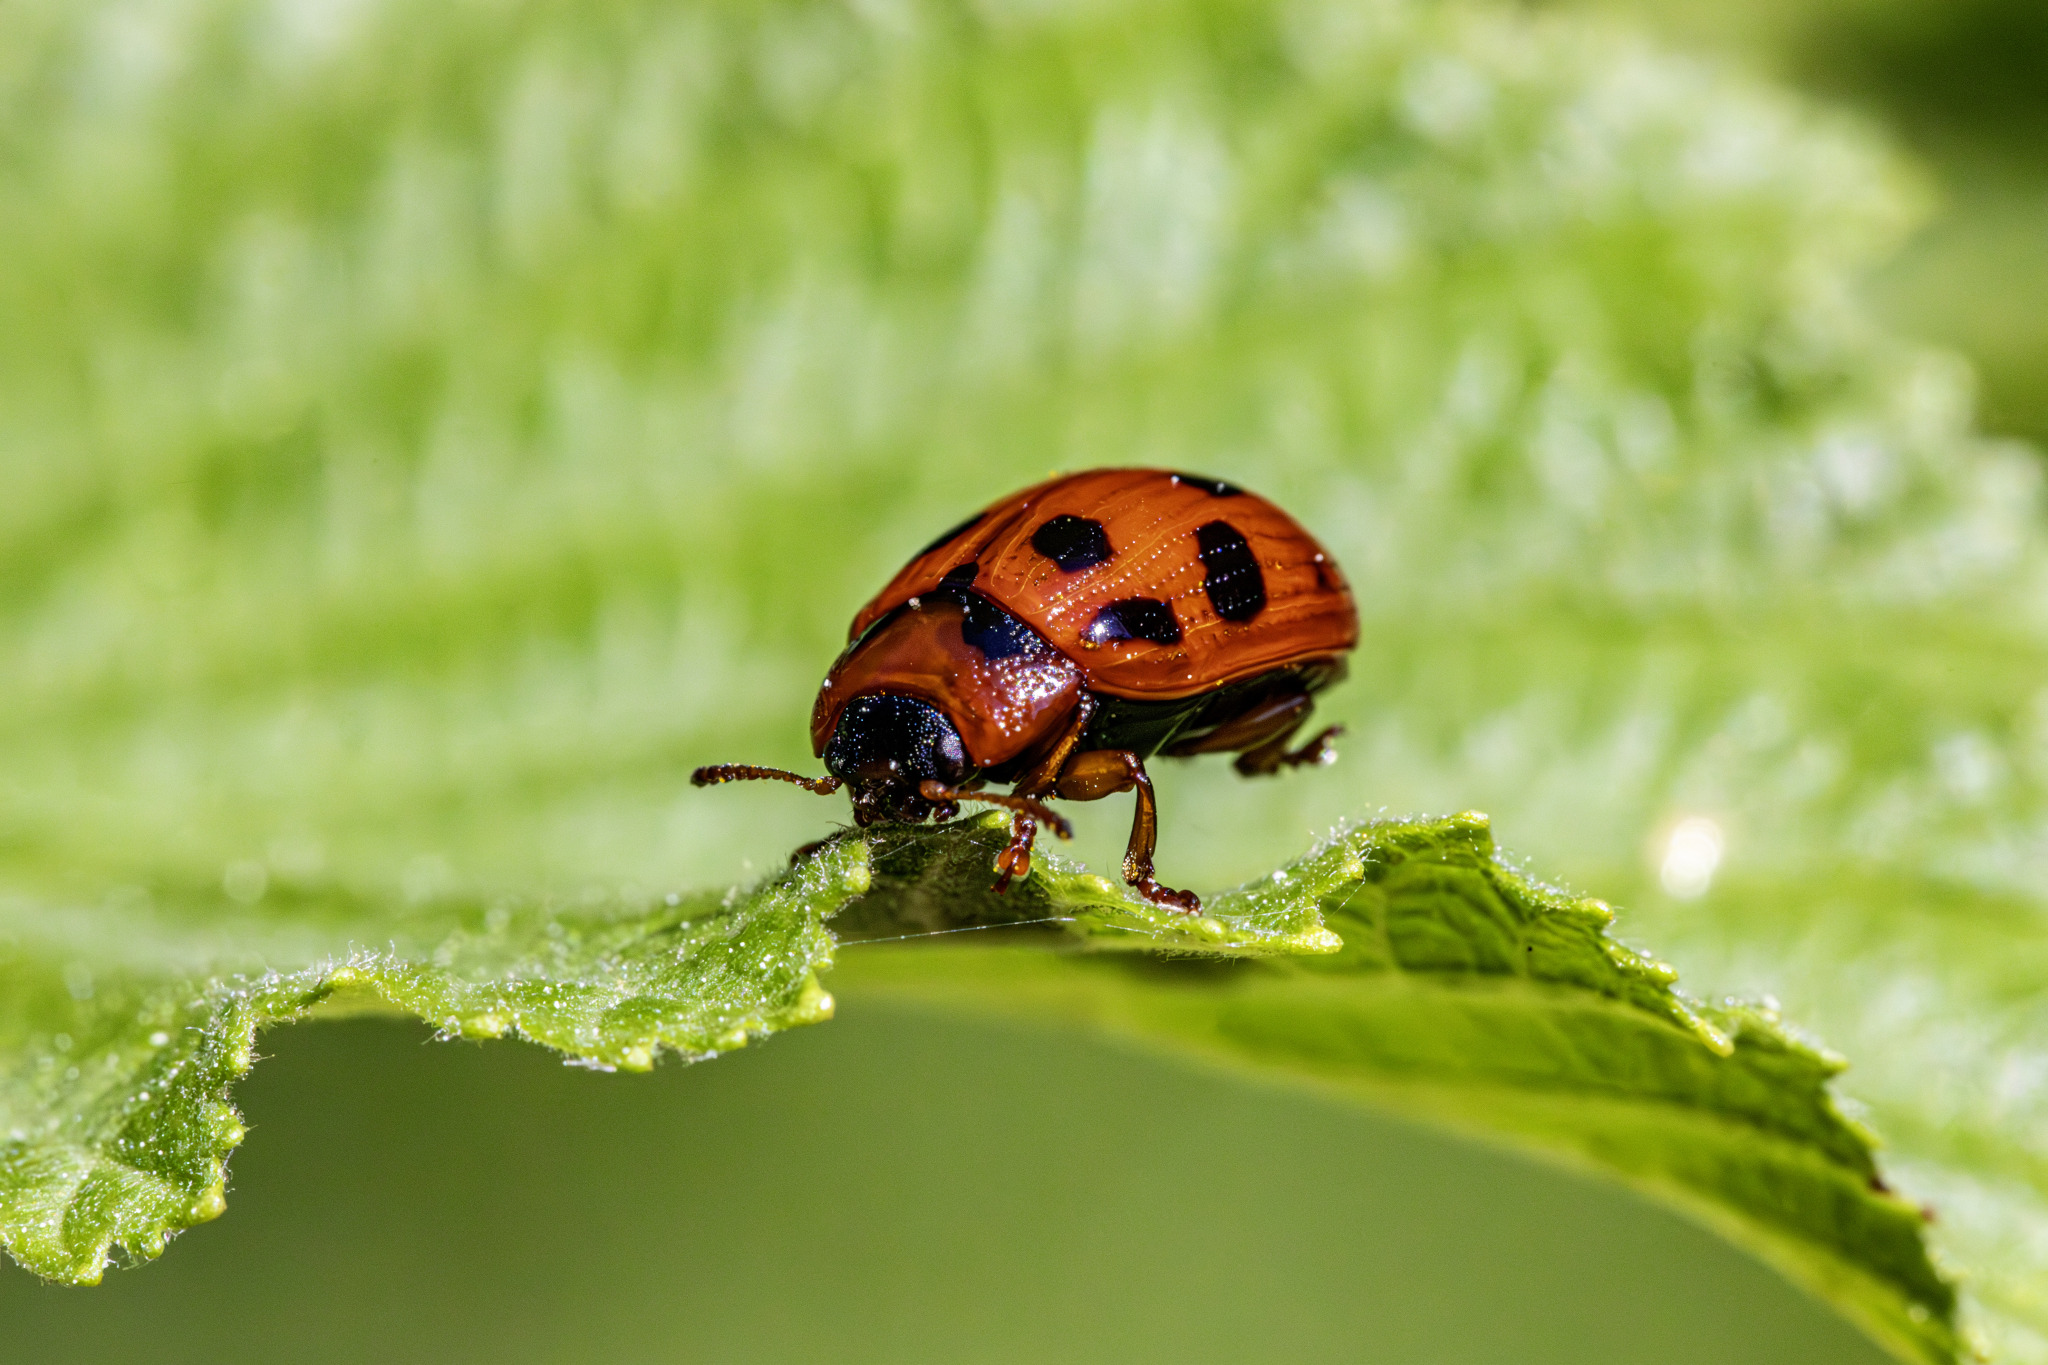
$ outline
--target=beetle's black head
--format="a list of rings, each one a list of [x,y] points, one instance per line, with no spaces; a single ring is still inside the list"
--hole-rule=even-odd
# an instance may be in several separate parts
[[[957,729],[938,708],[922,700],[886,693],[859,696],[845,706],[822,755],[827,769],[847,784],[858,823],[864,826],[878,820],[922,821],[938,807],[920,794],[919,785],[927,779],[958,787],[973,772]]]

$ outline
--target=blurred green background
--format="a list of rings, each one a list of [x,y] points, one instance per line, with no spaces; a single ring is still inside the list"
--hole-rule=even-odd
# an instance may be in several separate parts
[[[2048,12],[2026,0],[1960,0],[1945,4],[1908,0],[1808,0],[1779,4],[1740,0],[1712,6],[1661,0],[1593,0],[1569,5],[1646,23],[1692,50],[1728,56],[1878,122],[1913,152],[1936,197],[1934,217],[1871,283],[1872,300],[1895,325],[1967,353],[1982,379],[1982,416],[1989,429],[2048,441],[2048,320],[2039,304],[2048,294],[2048,73]]]
[[[1308,1096],[1140,1058],[1059,1030],[1023,1030],[901,1010],[850,1011],[837,1022],[710,1065],[626,1079],[568,1072],[533,1048],[428,1045],[420,1029],[387,1024],[314,1025],[282,1032],[243,1095],[255,1137],[237,1160],[233,1215],[151,1266],[84,1293],[0,1278],[0,1314],[22,1359],[83,1361],[145,1348],[162,1360],[439,1361],[1134,1361],[1243,1360],[1872,1362],[1885,1358],[1845,1324],[1737,1251],[1609,1186],[1552,1172]]]
[[[849,616],[910,550],[988,499],[1060,466],[1158,462],[1241,480],[1301,513],[1351,573],[1367,632],[1352,679],[1326,709],[1352,729],[1340,766],[1254,787],[1207,763],[1163,775],[1162,876],[1205,888],[1259,874],[1344,815],[1483,807],[1534,870],[1615,900],[1625,929],[1706,993],[1764,994],[1855,1061],[1843,1093],[1887,1137],[1903,1189],[1941,1204],[1937,1244],[1972,1273],[1979,1325],[2010,1359],[2048,1359],[2048,1029],[2040,877],[2048,772],[2039,455],[2002,437],[2048,437],[2048,191],[2039,16],[2022,4],[1552,5],[1526,11],[1396,3],[324,4],[19,5],[0,15],[0,432],[9,496],[0,501],[0,837],[10,915],[144,902],[208,927],[223,905],[278,943],[329,902],[709,885],[759,874],[843,812],[786,790],[689,791],[681,775],[705,760],[808,764],[802,719]],[[651,1357],[1042,1355],[1065,1327],[1109,1358],[1354,1354],[1370,1359],[1869,1359],[1869,1350],[1748,1264],[1627,1197],[1312,1102],[1195,1077],[1067,1038],[906,1016],[869,1023],[844,1021],[713,1067],[596,1085],[510,1046],[444,1055],[365,1024],[282,1035],[247,1092],[255,1135],[235,1167],[229,1219],[83,1296],[0,1276],[5,1331],[47,1358],[106,1351],[258,1356],[303,1328],[353,1355],[432,1340],[548,1359],[599,1342]],[[1252,1245],[1271,1298],[1221,1306],[1197,1271]],[[995,1152],[1031,1182],[1018,1238],[987,1237]],[[1133,1135],[1180,1133],[1121,1218]],[[1084,810],[1080,855],[1112,866],[1124,815]],[[546,1300],[508,1244],[548,1240]],[[928,1311],[901,1296],[933,1271],[950,1285]],[[397,1345],[359,1336],[411,1301]],[[1283,1151],[1286,1189],[1243,1159]]]

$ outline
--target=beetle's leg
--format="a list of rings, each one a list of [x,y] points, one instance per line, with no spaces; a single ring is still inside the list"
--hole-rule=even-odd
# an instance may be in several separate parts
[[[1028,812],[1018,811],[1012,819],[1010,844],[997,856],[996,864],[997,878],[991,889],[998,893],[1006,892],[1013,879],[1027,877],[1030,869],[1032,848],[1038,828],[1036,819]]]
[[[1290,692],[1257,702],[1239,714],[1223,721],[1205,733],[1171,744],[1162,751],[1169,756],[1178,757],[1221,752],[1238,752],[1259,747],[1278,737],[1284,738],[1300,726],[1313,707],[1313,700],[1304,692]]]
[[[1071,824],[1039,801],[1025,797],[958,789],[933,780],[925,780],[920,785],[920,794],[926,800],[935,804],[971,801],[999,806],[1029,815],[1036,821],[1048,825],[1061,839],[1072,839]]]
[[[1140,758],[1129,750],[1095,750],[1075,755],[1063,770],[1053,790],[1063,798],[1082,801],[1093,800],[1127,790],[1135,790],[1136,798],[1132,831],[1123,864],[1124,879],[1146,899],[1193,915],[1201,908],[1195,894],[1162,886],[1154,878],[1153,856],[1157,840],[1156,802],[1151,781]]]
[[[776,768],[739,764],[702,766],[694,771],[691,778],[692,784],[699,787],[746,780],[778,780],[793,784],[819,795],[829,795],[839,790],[842,784],[839,778],[830,776],[815,778]]]
[[[1012,784],[1013,792],[1021,796],[1037,797],[1049,793],[1077,746],[1095,710],[1095,703],[1091,695],[1084,691],[1058,739],[1043,759],[1033,765]]]
[[[1054,780],[1077,745],[1094,709],[1093,699],[1084,692],[1059,737],[1046,757],[1017,779],[1012,788],[1014,798],[1031,798],[1049,793]],[[998,855],[995,866],[997,877],[992,889],[998,893],[1006,892],[1012,881],[1028,876],[1038,823],[1034,816],[1020,808],[1013,818],[1010,844]],[[1063,838],[1070,837],[1058,824],[1054,826]]]
[[[991,889],[1005,893],[1012,881],[1028,875],[1033,847],[1041,818],[1063,839],[1071,838],[1071,826],[1034,798],[1049,793],[1055,778],[1078,743],[1094,709],[1094,702],[1085,692],[1047,755],[1013,783],[1010,797],[991,796],[972,791],[948,789],[950,800],[979,800],[1014,809],[1010,842],[995,860],[997,878]],[[934,791],[943,785],[926,781],[920,791],[930,801]]]
[[[1312,712],[1313,700],[1306,692],[1294,692],[1265,700],[1194,739],[1168,747],[1164,752],[1176,757],[1222,752],[1239,752],[1234,768],[1243,776],[1269,776],[1284,767],[1333,761],[1335,752],[1330,740],[1344,732],[1341,726],[1327,727],[1299,748],[1289,751],[1288,742]]]
[[[1266,743],[1241,754],[1233,765],[1242,776],[1271,775],[1283,766],[1291,768],[1309,764],[1325,764],[1335,761],[1336,752],[1333,740],[1345,732],[1342,725],[1332,725],[1321,730],[1299,747],[1290,751],[1287,747],[1292,731],[1278,735]]]
[[[977,801],[1013,810],[1010,842],[996,860],[997,879],[991,888],[998,893],[1006,891],[1012,880],[1028,875],[1033,845],[1040,822],[1046,824],[1062,839],[1072,838],[1071,824],[1038,801],[1027,797],[960,790],[932,780],[920,783],[920,795],[944,809],[959,801]]]

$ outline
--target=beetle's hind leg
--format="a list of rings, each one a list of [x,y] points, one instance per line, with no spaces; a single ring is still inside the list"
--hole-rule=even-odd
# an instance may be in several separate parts
[[[1287,743],[1312,713],[1314,701],[1308,693],[1297,691],[1269,697],[1196,738],[1170,746],[1164,751],[1168,756],[1179,757],[1210,753],[1238,752],[1234,766],[1243,777],[1272,775],[1281,768],[1331,762],[1336,755],[1332,740],[1344,732],[1341,726],[1328,726],[1299,748],[1290,750]]]
[[[1233,765],[1238,773],[1246,777],[1272,775],[1281,768],[1334,762],[1336,756],[1335,739],[1345,733],[1342,725],[1333,725],[1324,728],[1299,747],[1291,750],[1287,746],[1296,726],[1263,743],[1240,754]]]

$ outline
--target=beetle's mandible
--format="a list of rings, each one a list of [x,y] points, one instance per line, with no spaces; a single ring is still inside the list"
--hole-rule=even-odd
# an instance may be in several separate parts
[[[694,784],[776,778],[824,795],[848,787],[857,824],[953,818],[963,800],[997,804],[1013,811],[1011,840],[995,861],[997,891],[1026,874],[1040,825],[1069,838],[1068,824],[1044,803],[1053,799],[1087,801],[1135,789],[1137,809],[1122,873],[1146,899],[1193,913],[1200,901],[1155,881],[1156,803],[1145,759],[1234,751],[1236,771],[1251,777],[1333,757],[1334,726],[1293,747],[1318,691],[1341,679],[1359,633],[1352,595],[1334,562],[1299,524],[1267,500],[1219,480],[1153,469],[1101,469],[1055,478],[999,501],[927,545],[854,617],[847,646],[828,672],[811,715],[812,746],[831,775],[819,778],[745,764],[699,768]],[[1009,785],[1008,795],[982,790],[988,783]]]

